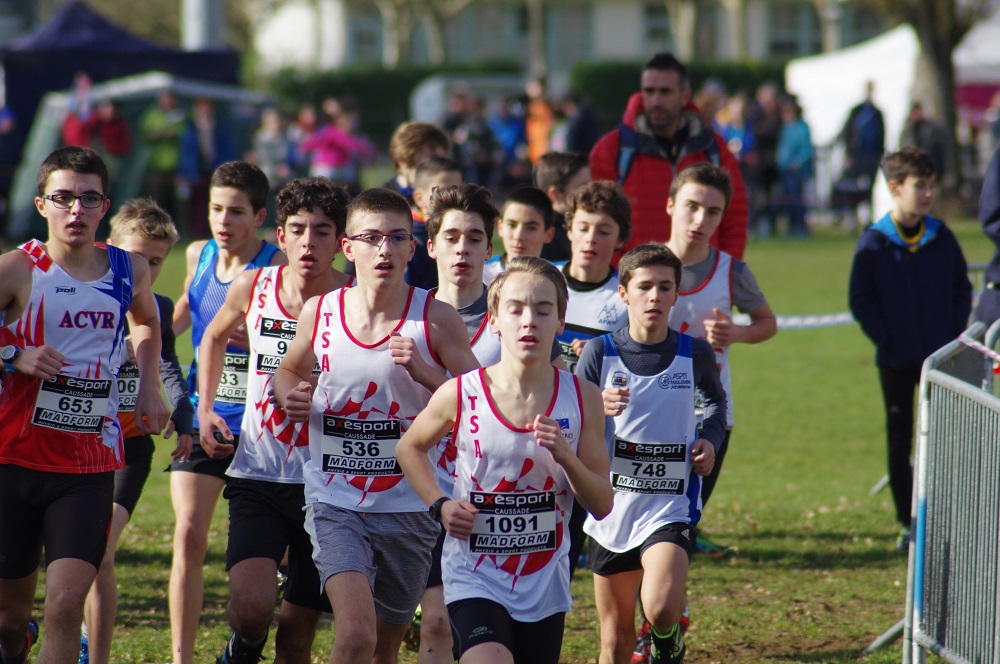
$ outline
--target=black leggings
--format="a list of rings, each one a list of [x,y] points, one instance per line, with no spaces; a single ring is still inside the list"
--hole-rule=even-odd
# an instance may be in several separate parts
[[[914,412],[915,394],[920,380],[921,366],[898,369],[880,366],[879,372],[886,413],[886,423],[888,450],[888,467],[890,483],[899,523],[905,528],[909,528],[911,521],[913,482],[912,468],[910,462],[914,432]]]

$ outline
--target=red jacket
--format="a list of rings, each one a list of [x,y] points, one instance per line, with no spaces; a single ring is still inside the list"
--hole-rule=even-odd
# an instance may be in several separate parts
[[[706,149],[710,141],[716,141],[719,165],[729,173],[733,188],[732,197],[718,229],[711,239],[712,245],[738,258],[742,258],[747,240],[748,205],[746,191],[737,161],[728,148],[723,138],[715,132],[696,106],[689,104],[682,110],[690,129],[688,138],[680,153],[676,165],[670,162],[651,133],[642,114],[642,96],[636,92],[630,99],[623,117],[623,123],[637,131],[637,154],[624,184],[624,189],[632,204],[632,234],[622,251],[648,241],[666,242],[670,234],[670,219],[666,212],[666,203],[674,174],[694,163],[710,161]],[[590,167],[593,180],[618,180],[619,128],[601,137],[590,153]]]

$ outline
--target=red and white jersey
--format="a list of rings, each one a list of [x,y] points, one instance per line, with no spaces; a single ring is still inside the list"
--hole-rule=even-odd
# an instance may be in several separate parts
[[[321,372],[313,395],[309,426],[309,460],[303,465],[307,502],[321,502],[361,512],[424,512],[427,507],[406,480],[396,458],[395,451],[399,439],[429,400],[431,391],[411,379],[405,368],[394,363],[389,351],[389,335],[370,346],[357,340],[347,327],[344,314],[345,288],[321,296],[311,343]],[[431,364],[440,364],[431,351],[427,315],[430,298],[426,290],[410,287],[406,308],[393,332],[413,339],[423,360]]]
[[[697,338],[706,339],[705,320],[715,319],[714,308],[726,313],[731,312],[733,307],[732,282],[733,258],[723,251],[717,251],[716,256],[716,263],[709,277],[695,288],[687,291],[679,291],[677,303],[671,308],[668,327]],[[728,359],[729,347],[713,346],[723,386],[727,395],[727,425],[731,428],[734,423],[731,377]]]
[[[468,541],[446,536],[441,563],[446,603],[473,598],[489,599],[502,605],[516,621],[532,622],[570,609],[568,524],[574,498],[564,471],[545,448],[541,447],[530,430],[518,428],[506,421],[494,403],[485,382],[485,370],[480,369],[458,377],[459,404],[452,436],[457,450],[455,486],[451,497],[469,500],[479,509]],[[575,451],[579,443],[583,422],[581,395],[575,375],[552,368],[556,378],[552,399],[545,414],[559,422],[565,439]]]
[[[269,396],[274,375],[296,333],[297,317],[287,312],[280,300],[280,285],[287,266],[271,266],[257,269],[246,312],[246,318],[250,347],[247,403],[241,426],[240,443],[226,474],[233,477],[290,484],[302,484],[302,466],[309,457],[308,426],[304,423],[295,423],[289,420],[285,411],[271,402]]]
[[[488,314],[484,319],[478,332],[470,341],[472,350],[478,361],[481,367],[486,367],[491,366],[499,362],[501,354],[501,343],[500,336],[493,330],[489,324]]]
[[[26,349],[48,345],[66,356],[60,373],[46,382],[20,373],[3,374],[0,395],[0,464],[10,464],[47,472],[80,474],[112,471],[123,467],[123,443],[118,418],[118,393],[116,381],[125,337],[125,316],[133,296],[132,265],[128,253],[114,247],[106,247],[111,269],[97,281],[82,282],[72,277],[50,258],[41,242],[33,240],[20,247],[32,260],[31,295],[19,319],[0,328],[0,345],[14,344]]]

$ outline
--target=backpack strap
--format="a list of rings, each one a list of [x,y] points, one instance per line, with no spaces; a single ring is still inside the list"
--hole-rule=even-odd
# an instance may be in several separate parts
[[[617,169],[617,180],[618,184],[623,186],[625,181],[631,170],[637,155],[638,143],[638,138],[636,133],[633,128],[624,123],[620,123],[618,128],[619,132],[619,147],[616,165]]]

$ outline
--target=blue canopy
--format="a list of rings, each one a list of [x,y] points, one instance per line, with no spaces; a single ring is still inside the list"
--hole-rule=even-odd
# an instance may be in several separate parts
[[[135,36],[91,10],[82,1],[74,0],[58,9],[49,21],[30,34],[16,41],[8,49],[12,51],[40,50],[51,51],[72,51],[81,50],[91,52],[161,52],[175,50],[139,38]]]

